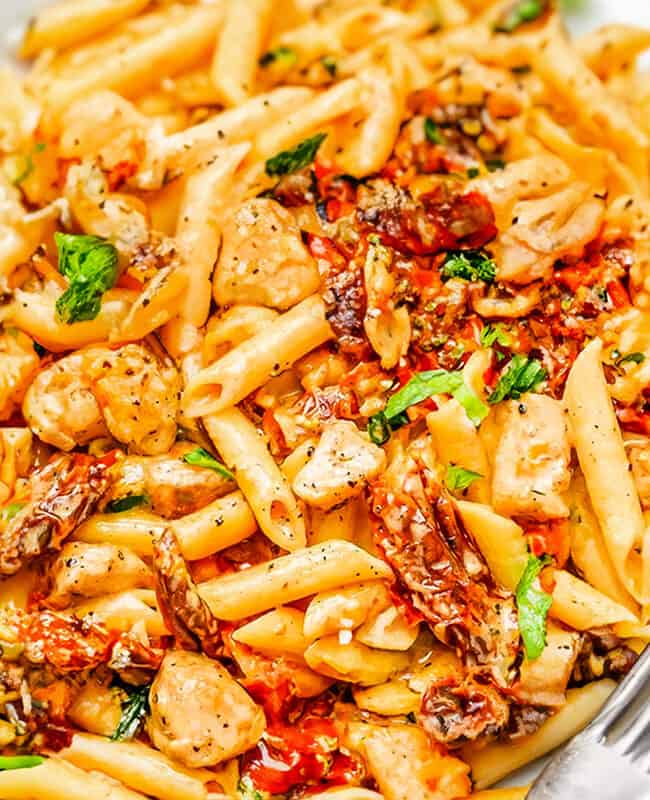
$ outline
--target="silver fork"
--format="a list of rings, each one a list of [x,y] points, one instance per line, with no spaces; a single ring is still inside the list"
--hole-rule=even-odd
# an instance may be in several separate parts
[[[650,800],[650,647],[647,647],[634,667],[612,694],[594,720],[566,746],[555,755],[534,783],[526,800]]]

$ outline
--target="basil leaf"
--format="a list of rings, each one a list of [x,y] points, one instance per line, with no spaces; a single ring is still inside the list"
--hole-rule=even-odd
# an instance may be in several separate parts
[[[625,363],[631,363],[639,364],[645,361],[645,354],[641,352],[632,352],[628,354],[620,357],[615,361],[616,366],[619,366]]]
[[[233,473],[224,465],[215,459],[209,452],[204,449],[199,447],[183,456],[183,461],[191,465],[211,469],[217,472],[225,478],[229,480],[235,480]]]
[[[484,162],[489,172],[494,172],[498,170],[502,170],[506,167],[506,163],[503,159],[499,158],[495,158],[491,159],[488,159]]]
[[[467,250],[448,253],[442,267],[442,277],[447,278],[459,278],[473,282],[481,280],[487,283],[493,283],[496,277],[496,265],[492,258],[480,250]]]
[[[281,176],[295,172],[307,166],[312,163],[320,146],[327,136],[325,133],[319,133],[314,136],[305,140],[292,149],[281,152],[266,161],[265,169],[268,176]]]
[[[532,390],[547,378],[546,371],[538,360],[524,356],[516,353],[500,377],[493,392],[488,398],[488,403],[493,404],[500,402],[508,398],[517,399],[524,393]]]
[[[389,440],[391,435],[391,427],[384,412],[379,412],[369,418],[367,429],[370,440],[377,445],[381,446]]]
[[[514,4],[505,10],[498,19],[494,26],[494,32],[511,33],[524,24],[537,20],[546,11],[549,6],[548,0],[518,0]]]
[[[492,347],[496,342],[504,347],[508,347],[513,343],[510,337],[504,329],[501,323],[492,324],[488,323],[482,328],[480,335],[480,342],[483,347]]]
[[[533,660],[539,657],[544,649],[546,642],[546,619],[552,603],[552,596],[537,587],[533,584],[543,568],[551,563],[551,559],[548,555],[541,558],[530,556],[526,566],[518,584],[515,595],[518,612],[518,622],[527,658]]]
[[[336,61],[333,56],[326,55],[320,58],[321,63],[325,69],[331,77],[336,77],[338,67]]]
[[[465,409],[474,425],[478,425],[487,416],[488,410],[484,404],[464,382],[462,372],[450,372],[441,369],[418,373],[404,386],[400,390],[390,397],[384,411],[386,417],[392,426],[394,418],[405,412],[409,407],[437,394],[452,394]]]
[[[14,502],[9,504],[0,510],[0,519],[4,522],[9,522],[24,508],[26,504],[18,502]]]
[[[0,769],[1,771],[35,767],[45,762],[46,758],[36,755],[26,755],[22,756],[0,756]]]
[[[127,699],[122,704],[122,713],[120,721],[115,731],[110,737],[112,741],[122,741],[132,739],[138,732],[149,710],[149,697],[150,685],[146,685],[139,687],[129,687]]]
[[[112,501],[107,505],[106,510],[107,513],[118,513],[130,510],[141,505],[146,505],[150,502],[148,496],[143,494],[141,495],[131,495]]]
[[[67,324],[95,319],[100,311],[102,294],[115,284],[118,274],[118,256],[116,248],[109,241],[93,236],[65,234],[56,232],[55,239],[58,251],[60,272],[68,278],[70,283],[68,288],[56,303],[56,309],[59,320]]]
[[[264,800],[269,795],[263,794],[255,788],[250,777],[245,775],[240,778],[237,789],[240,800]]]
[[[288,69],[297,63],[298,59],[297,53],[291,48],[284,46],[280,46],[263,54],[259,61],[260,67],[267,67],[276,63]]]
[[[473,179],[479,177],[480,173],[480,169],[476,167],[471,167],[467,169],[467,175],[468,179]]]
[[[449,464],[446,471],[445,484],[450,491],[463,491],[471,486],[475,481],[484,477],[482,474],[469,470],[457,465]]]
[[[424,122],[424,130],[426,138],[429,142],[439,145],[444,145],[446,141],[444,136],[437,125],[431,117],[427,117]]]
[[[34,171],[35,167],[33,157],[35,154],[43,152],[46,148],[46,143],[36,143],[31,152],[24,157],[24,165],[23,169],[12,181],[13,185],[17,187],[21,185]]]

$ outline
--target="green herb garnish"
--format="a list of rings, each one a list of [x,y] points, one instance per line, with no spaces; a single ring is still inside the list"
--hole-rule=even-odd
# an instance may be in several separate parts
[[[139,687],[130,687],[126,690],[128,695],[126,700],[122,704],[122,712],[120,721],[115,731],[110,737],[112,741],[121,741],[133,739],[138,732],[149,710],[149,697],[150,685],[146,685]]]
[[[191,465],[211,469],[217,472],[225,478],[229,480],[235,480],[233,473],[224,465],[215,459],[209,452],[204,449],[199,447],[183,456],[183,461]]]
[[[0,510],[0,519],[5,523],[10,521],[24,508],[26,504],[18,502],[14,502],[9,504]]]
[[[118,274],[118,256],[116,248],[109,242],[99,237],[67,234],[56,232],[55,237],[59,259],[59,271],[69,279],[69,287],[56,301],[56,309],[59,320],[67,324],[95,319],[100,311],[102,294],[115,285]]]
[[[337,68],[337,63],[333,56],[326,55],[320,58],[321,63],[325,69],[331,77],[336,77],[338,66]]]
[[[471,167],[467,169],[467,175],[468,179],[473,179],[479,177],[480,173],[480,169],[476,167]]]
[[[107,505],[106,510],[107,513],[118,513],[128,511],[141,505],[146,505],[149,503],[149,499],[147,495],[143,494],[141,495],[131,495],[112,501]]]
[[[503,328],[501,323],[492,324],[488,323],[482,328],[480,335],[480,342],[483,347],[491,347],[495,344],[498,344],[504,347],[509,347],[513,342],[508,334]]]
[[[440,129],[431,117],[426,117],[424,123],[424,129],[425,135],[428,141],[434,144],[440,145],[444,145],[446,142],[445,138]]]
[[[519,627],[527,657],[530,661],[539,657],[544,649],[546,642],[546,621],[548,613],[553,601],[551,595],[537,588],[534,584],[543,568],[551,564],[551,559],[548,555],[541,558],[530,556],[516,589],[515,595],[518,612]]]
[[[463,406],[473,424],[478,426],[488,414],[488,408],[465,383],[461,371],[451,372],[444,370],[434,370],[419,373],[413,376],[410,381],[389,398],[384,411],[374,415],[369,420],[368,427],[371,440],[383,444],[390,436],[390,432],[409,422],[405,413],[408,408],[436,394],[450,394]]]
[[[34,755],[25,755],[23,756],[0,756],[0,771],[28,768],[32,768],[44,763],[46,759],[40,756]]]
[[[46,143],[36,143],[30,153],[24,156],[24,165],[22,171],[14,178],[12,182],[14,186],[20,186],[34,171],[35,167],[33,157],[35,154],[43,152],[46,148]]]
[[[482,474],[466,469],[460,466],[449,464],[446,471],[445,484],[450,491],[463,491],[470,487],[475,481],[484,477]]]
[[[245,775],[240,778],[237,789],[240,799],[241,800],[265,800],[265,796],[255,788],[250,777]]]
[[[292,149],[281,152],[266,161],[265,169],[268,176],[280,176],[292,173],[298,171],[312,163],[320,146],[327,136],[325,133],[319,133],[314,136],[305,140]]]
[[[618,357],[615,362],[616,366],[620,366],[626,363],[632,363],[639,364],[645,361],[646,357],[644,353],[640,352],[631,352],[631,353]]]
[[[523,25],[536,20],[546,11],[549,6],[548,0],[518,0],[503,12],[498,19],[494,26],[494,32],[511,33]]]
[[[494,390],[488,398],[488,403],[493,404],[500,402],[508,398],[517,399],[526,392],[531,391],[547,378],[546,371],[537,359],[529,358],[517,353],[512,359],[500,377]]]
[[[498,158],[488,159],[484,162],[489,172],[494,172],[498,170],[502,170],[506,168],[506,163],[503,159]]]
[[[284,46],[279,46],[263,54],[259,61],[260,67],[267,67],[274,64],[278,64],[285,68],[289,69],[297,63],[298,59],[297,53],[291,48]]]
[[[478,250],[468,250],[464,251],[457,251],[448,253],[442,267],[441,273],[444,278],[459,278],[473,282],[481,280],[487,283],[493,283],[496,277],[496,265],[492,258],[482,251]]]

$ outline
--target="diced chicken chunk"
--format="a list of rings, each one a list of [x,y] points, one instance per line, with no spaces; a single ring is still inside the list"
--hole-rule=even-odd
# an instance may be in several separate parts
[[[570,447],[567,428],[560,402],[546,396],[535,394],[527,394],[518,401],[507,401],[500,410],[499,418],[502,428],[502,432],[495,455],[492,490],[493,506],[498,513],[508,516],[525,516],[540,520],[567,517],[570,511],[562,495],[568,488],[571,476],[569,467]]]
[[[386,457],[383,450],[367,440],[352,421],[340,420],[326,427],[310,461],[299,471],[293,483],[294,492],[307,503],[320,508],[329,509],[352,497],[357,496],[362,492],[367,481],[377,476],[384,468]]]
[[[209,767],[245,752],[257,743],[265,730],[265,717],[262,709],[255,704],[246,692],[219,663],[199,654],[182,651],[173,651],[166,654],[150,691],[151,715],[147,723],[147,730],[155,747],[188,767]]]
[[[547,632],[547,643],[540,657],[532,661],[525,659],[520,667],[520,677],[513,689],[514,696],[519,702],[536,706],[558,707],[564,704],[566,690],[580,647],[581,637],[579,633],[568,631],[550,623]]]
[[[179,443],[174,445],[168,454],[159,456],[128,456],[116,463],[111,472],[113,483],[109,494],[104,498],[105,502],[132,495],[146,495],[153,511],[166,519],[175,519],[192,513],[204,507],[214,500],[235,489],[235,483],[213,470],[190,465],[183,460],[183,455],[195,449],[194,445],[187,443]]]
[[[179,409],[180,379],[176,369],[170,361],[163,361],[142,345],[129,344],[116,350],[97,347],[87,359],[87,372],[93,387],[93,391],[103,413],[106,424],[110,432],[117,440],[126,444],[134,451],[146,455],[154,455],[166,453],[174,443],[177,429],[176,418]]]
[[[60,449],[68,451],[79,445],[84,445],[96,438],[108,435],[103,416],[84,371],[84,356],[82,352],[77,352],[55,362],[38,374],[27,391],[23,405],[23,414],[33,432],[42,440]]]
[[[126,548],[110,544],[90,544],[79,542],[70,542],[65,544],[50,570],[52,589],[48,599],[49,605],[58,608],[65,608],[74,597],[95,597],[139,587],[146,587],[152,585],[152,573],[144,562],[134,553]]]
[[[177,371],[171,363],[165,363],[144,346],[131,344],[120,348],[90,347],[60,359],[39,373],[28,390],[23,405],[23,413],[33,432],[46,442],[67,451],[109,434],[135,452],[151,455],[167,452],[175,440],[180,384]]]
[[[431,744],[424,731],[413,725],[397,725],[381,726],[372,724],[352,723],[349,732],[350,746],[360,751],[385,800],[451,800],[470,794],[469,767],[460,759],[445,753],[442,748]]]
[[[320,276],[315,262],[302,242],[300,231],[291,214],[276,201],[266,198],[250,199],[239,207],[224,224],[222,249],[214,279],[214,297],[219,305],[229,305],[241,303],[287,309],[317,291],[320,283]]]

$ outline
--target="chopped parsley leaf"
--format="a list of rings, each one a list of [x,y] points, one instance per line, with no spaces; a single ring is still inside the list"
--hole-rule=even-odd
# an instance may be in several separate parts
[[[265,170],[269,177],[286,175],[300,170],[312,163],[320,146],[327,136],[327,133],[319,133],[314,136],[307,139],[297,145],[293,148],[279,153],[266,161]]]
[[[448,253],[442,267],[441,273],[444,278],[460,278],[472,282],[481,280],[487,283],[493,283],[496,277],[496,265],[492,258],[482,251],[478,250],[467,250],[463,251],[456,251]]]
[[[545,370],[538,360],[517,353],[512,359],[500,377],[493,392],[488,398],[488,403],[495,404],[509,398],[518,399],[526,392],[531,391],[546,379],[547,375]]]

